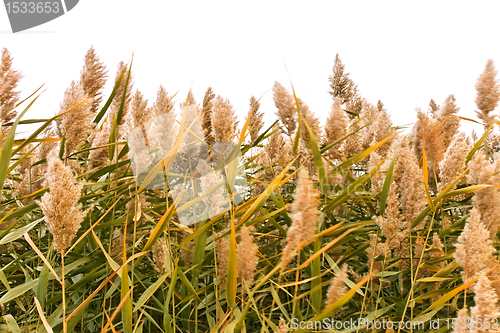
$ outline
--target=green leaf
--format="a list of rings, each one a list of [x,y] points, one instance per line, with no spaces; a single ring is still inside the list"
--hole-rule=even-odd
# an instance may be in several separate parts
[[[121,298],[127,298],[121,309],[122,319],[122,324],[124,333],[133,333],[132,314],[132,300],[131,295],[128,295],[130,289],[129,280],[128,278],[121,278]],[[122,268],[122,272],[123,276],[128,277],[128,264]]]
[[[39,222],[43,220],[43,218],[41,218],[23,227],[16,229],[12,231],[0,240],[0,245],[6,244],[18,239],[22,237],[25,233],[29,231],[36,226]]]
[[[6,178],[9,167],[10,161],[13,154],[12,150],[14,142],[15,135],[16,129],[21,119],[37,99],[40,96],[37,96],[22,112],[17,118],[10,129],[8,134],[4,141],[0,151],[0,189],[2,188]]]
[[[8,328],[11,332],[12,333],[21,333],[21,330],[13,316],[10,314],[8,314],[2,317],[5,319]]]
[[[133,311],[135,312],[146,303],[149,299],[164,282],[171,272],[164,274],[158,278],[158,280],[150,286],[144,291],[135,305],[135,307]]]
[[[37,279],[31,280],[13,288],[6,293],[1,299],[0,297],[0,305],[2,305],[8,302],[13,300],[22,295],[31,289],[37,286],[38,281],[38,277]]]

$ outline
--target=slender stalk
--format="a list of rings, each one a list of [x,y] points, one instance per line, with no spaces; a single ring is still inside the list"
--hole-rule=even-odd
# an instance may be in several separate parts
[[[62,300],[63,320],[63,332],[66,333],[67,333],[66,311],[65,292],[65,281],[64,274],[65,276],[64,267],[64,251],[61,252],[62,273],[61,279],[62,285]]]

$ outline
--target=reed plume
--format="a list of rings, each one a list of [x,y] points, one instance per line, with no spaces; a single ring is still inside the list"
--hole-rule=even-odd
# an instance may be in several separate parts
[[[345,281],[347,278],[347,274],[348,268],[347,264],[343,264],[340,273],[333,278],[332,279],[329,286],[326,297],[326,307],[328,307],[334,303],[344,295],[346,291],[346,286]]]
[[[91,124],[94,116],[91,112],[92,100],[87,98],[85,93],[81,85],[81,83],[73,81],[70,87],[65,91],[64,98],[61,104],[59,114],[67,111],[73,108],[82,102],[82,104],[73,110],[63,115],[61,120],[56,123],[56,133],[61,137],[65,137],[65,157],[69,156],[72,152],[76,151],[81,144],[85,141],[91,130]]]
[[[297,248],[301,248],[309,244],[314,241],[317,227],[317,222],[320,212],[317,207],[319,203],[318,198],[319,194],[313,186],[306,168],[301,168],[297,186],[292,205],[292,224],[287,233],[286,245],[283,251],[281,271],[283,272],[288,264],[295,255]]]
[[[150,120],[144,125],[147,130],[147,138],[150,148],[158,148],[159,150],[153,154],[153,162],[157,163],[171,152],[177,135],[179,130],[179,127],[176,121],[174,112],[166,112]],[[148,152],[144,152],[145,155]]]
[[[123,253],[123,243],[125,239],[122,232],[119,228],[115,228],[112,235],[112,241],[110,255],[113,257],[118,256],[118,254]],[[120,262],[122,258],[121,257],[117,257],[117,262]]]
[[[267,145],[265,147],[265,152],[268,154],[270,162],[269,166],[274,165],[283,165],[292,155],[292,149],[290,141],[283,135],[277,123],[273,128],[275,132],[269,137]]]
[[[329,78],[330,85],[330,89],[329,93],[331,94],[333,98],[340,97],[342,105],[348,103],[348,110],[354,112],[358,112],[362,107],[362,102],[359,97],[357,87],[349,76],[350,74],[345,72],[345,66],[337,53],[334,60],[334,65],[332,70],[332,74]]]
[[[303,122],[305,121],[311,131],[318,142],[321,138],[321,129],[318,118],[314,116],[314,114],[304,102],[299,98],[297,100],[299,108],[300,113],[303,117],[303,121],[300,127],[300,132],[301,140],[306,148],[310,151],[311,147],[311,137],[309,131],[307,127]]]
[[[451,93],[446,99],[442,107],[436,115],[438,121],[441,122],[441,125],[439,133],[443,136],[443,143],[445,151],[448,148],[456,134],[457,134],[460,126],[460,119],[457,115],[460,108],[456,105],[456,101],[455,96]]]
[[[444,255],[444,247],[438,233],[434,233],[433,236],[433,242],[431,248],[432,249],[437,251],[435,251],[430,253],[431,258],[435,258],[440,257]],[[437,265],[442,268],[442,266],[443,268],[445,263],[440,261]]]
[[[171,270],[170,263],[170,254],[167,243],[164,237],[162,235],[152,247],[153,259],[153,268],[157,271],[159,275],[163,275]]]
[[[182,150],[189,156],[197,156],[203,143],[204,137],[204,133],[202,127],[201,117],[200,110],[196,105],[189,105],[183,108],[186,115],[185,122],[184,126],[185,126],[184,130],[187,131],[189,130],[183,141],[184,146]]]
[[[453,331],[452,333],[469,333],[468,327],[465,325],[460,324],[463,323],[468,323],[470,319],[467,308],[463,308],[457,312],[457,323],[456,327]]]
[[[397,168],[403,171],[400,181],[398,184],[401,195],[401,203],[408,224],[411,225],[425,207],[427,203],[424,185],[423,173],[420,169],[416,158],[413,152],[407,145],[403,145],[400,150],[398,156],[402,157],[398,162]]]
[[[237,124],[235,112],[233,106],[228,99],[224,99],[220,95],[215,98],[213,103],[212,114],[211,120],[212,124],[213,135],[215,142],[233,142],[236,137]]]
[[[282,317],[280,317],[279,325],[277,333],[288,333],[288,325],[286,323],[285,319]]]
[[[438,187],[440,191],[444,190],[449,185],[461,174],[465,171],[465,161],[468,154],[473,148],[466,137],[464,133],[458,133],[452,140],[447,149],[442,160],[439,164],[439,176],[440,182]],[[463,178],[456,184],[459,185],[465,182],[465,178]]]
[[[463,270],[462,275],[464,282],[465,282],[472,278],[484,268],[494,262],[494,258],[493,255],[496,251],[492,244],[488,230],[485,227],[481,222],[481,214],[477,208],[473,208],[462,232],[458,238],[458,242],[455,246],[456,250],[453,257]]]
[[[250,288],[254,282],[254,276],[258,263],[258,258],[257,254],[259,249],[257,245],[253,241],[253,237],[250,232],[251,232],[251,228],[243,226],[240,232],[240,239],[237,245],[237,258],[238,266],[237,268],[239,280],[243,281],[243,279]],[[245,290],[245,287],[242,288]]]
[[[264,124],[263,119],[263,113],[259,111],[260,105],[259,101],[253,96],[250,99],[250,109],[248,115],[250,118],[249,125],[250,133],[250,137],[253,143],[259,136],[261,131]]]
[[[328,145],[340,139],[346,135],[346,129],[348,125],[349,120],[345,112],[342,108],[341,99],[339,96],[335,97],[329,114],[327,118],[326,123],[324,127],[324,137],[323,144]],[[342,157],[340,149],[341,145],[339,144],[327,150],[327,155],[332,159],[341,160]]]
[[[137,89],[131,100],[130,113],[131,124],[130,128],[133,129],[140,127],[144,128],[144,123],[145,123],[152,118],[153,114],[152,110],[148,108],[148,103],[147,99],[145,99],[143,94]]]
[[[429,178],[430,186],[437,186],[434,176],[439,175],[439,162],[443,159],[446,148],[445,145],[446,133],[441,132],[442,124],[438,119],[428,117],[419,109],[417,115],[419,119],[415,125],[412,134],[410,135],[415,154],[419,161],[423,156],[424,144],[425,146],[425,151],[428,161],[429,174],[432,176]]]
[[[223,210],[228,208],[228,195],[225,193],[224,188],[225,187],[224,178],[221,173],[217,171],[213,171],[210,165],[203,160],[200,159],[197,168],[201,175],[200,182],[203,193],[207,193],[215,188],[215,190],[206,196],[203,200],[209,207],[209,217],[211,218],[219,214]]]
[[[493,327],[497,324],[497,320],[500,316],[500,312],[498,308],[498,296],[492,286],[490,281],[484,272],[482,272],[474,286],[475,298],[474,296],[475,306],[471,308],[471,317],[476,324],[475,327],[469,331],[471,332],[478,333],[485,333],[493,331],[486,327]],[[482,324],[481,326],[477,325],[480,321]]]
[[[72,241],[75,236],[87,211],[82,211],[82,205],[78,203],[81,196],[82,184],[75,184],[75,177],[69,166],[65,166],[58,157],[55,149],[48,155],[48,168],[46,176],[49,186],[50,192],[44,194],[41,202],[37,202],[42,209],[47,226],[47,228],[53,236],[53,243],[55,250],[64,255],[66,249],[70,246]]]
[[[221,282],[221,283],[225,283],[226,278],[227,274],[228,261],[229,249],[229,241],[226,237],[221,237],[221,234],[215,234],[215,238],[217,238],[216,242],[217,254],[217,274]]]
[[[16,117],[17,113],[15,109],[15,106],[19,99],[20,92],[16,91],[19,82],[22,77],[21,73],[13,68],[13,60],[9,51],[5,48],[3,48],[1,53],[0,70],[0,126],[10,122]],[[0,132],[0,137],[3,135]]]
[[[291,137],[295,131],[297,127],[297,113],[294,99],[292,95],[279,83],[275,81],[272,89],[274,102],[277,109],[276,114],[286,129],[285,133]]]
[[[161,86],[160,86],[157,93],[157,97],[155,102],[153,106],[153,112],[154,116],[159,116],[172,111],[174,107],[173,100],[172,102],[173,96],[169,96],[166,90]]]
[[[212,115],[213,101],[216,96],[213,91],[212,87],[209,87],[206,92],[204,98],[202,106],[202,126],[204,133],[206,142],[209,143],[214,142],[212,123]]]
[[[192,261],[192,259],[194,252],[194,241],[192,240],[188,242],[181,248],[181,258],[183,259],[186,266],[189,266]],[[188,237],[190,235],[187,231],[183,231],[183,237],[184,239]]]
[[[485,129],[489,127],[495,116],[490,113],[497,107],[500,96],[500,85],[496,78],[497,71],[491,58],[487,62],[484,70],[478,78],[475,86],[477,93],[475,101],[478,109],[476,112],[479,119],[483,121]]]
[[[91,136],[92,140],[89,140],[93,149],[89,151],[89,156],[87,162],[88,168],[93,169],[102,166],[106,165],[109,161],[109,151],[108,147],[96,148],[109,144],[109,140],[110,132],[109,126],[104,125],[101,129],[95,128]]]
[[[106,66],[101,61],[92,45],[85,55],[84,66],[81,71],[80,83],[82,83],[82,87],[85,93],[86,97],[92,97],[92,104],[89,111],[93,114],[98,113],[99,106],[102,100],[102,91],[106,82],[107,74]]]
[[[394,249],[401,243],[404,237],[408,236],[408,225],[404,222],[399,209],[400,205],[398,198],[398,186],[396,182],[392,181],[386,203],[385,216],[374,216],[373,218],[382,231],[382,232],[387,239],[387,243],[388,249]]]
[[[489,229],[490,237],[493,241],[496,236],[500,222],[498,218],[500,211],[500,189],[494,186],[491,186],[475,192],[472,201],[479,211],[481,215],[481,221],[485,228]],[[496,153],[492,154],[496,163],[491,163],[483,156],[477,153],[469,163],[470,172],[467,176],[468,183],[476,185],[480,184],[493,185],[500,185],[500,177],[497,173],[500,168],[500,154]]]
[[[188,92],[186,99],[182,101],[181,102],[180,104],[181,110],[188,106],[193,106],[198,107],[198,105],[196,102],[196,100],[193,92],[191,88]]]

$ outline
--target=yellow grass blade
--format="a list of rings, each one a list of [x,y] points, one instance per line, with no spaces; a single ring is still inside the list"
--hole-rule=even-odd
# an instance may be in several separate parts
[[[35,295],[34,299],[36,306],[38,312],[44,326],[47,332],[48,333],[53,333],[53,331],[47,320],[45,316],[42,308],[36,296]]]

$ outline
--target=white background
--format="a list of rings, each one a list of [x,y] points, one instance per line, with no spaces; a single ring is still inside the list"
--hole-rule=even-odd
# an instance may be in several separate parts
[[[391,114],[395,126],[415,122],[415,107],[426,110],[431,97],[440,105],[449,94],[455,93],[461,116],[475,118],[475,82],[490,57],[500,68],[500,1],[415,1],[274,1],[230,2],[212,1],[82,0],[74,9],[56,20],[22,33],[12,34],[4,7],[0,7],[0,47],[8,47],[14,58],[14,66],[25,74],[20,87],[26,97],[44,82],[46,90],[27,118],[48,118],[58,111],[64,91],[72,80],[78,79],[85,52],[92,44],[109,69],[109,78],[105,94],[109,96],[118,61],[128,62],[134,52],[134,87],[139,88],[152,103],[160,83],[171,93],[178,92],[177,101],[183,100],[191,86],[200,104],[207,86],[212,86],[216,93],[230,99],[238,113],[240,124],[244,121],[250,96],[262,97],[261,103],[269,125],[275,119],[271,88],[275,79],[290,89],[290,78],[298,94],[324,123],[331,104],[328,82],[335,54],[339,54],[362,96],[374,103],[381,99]],[[464,130],[473,128],[468,123]]]

